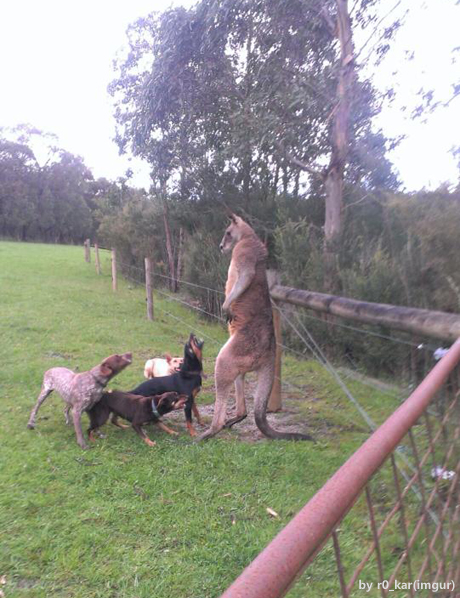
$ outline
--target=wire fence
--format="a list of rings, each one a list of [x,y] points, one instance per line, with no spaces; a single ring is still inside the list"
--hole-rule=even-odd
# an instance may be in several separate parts
[[[280,311],[286,332],[292,331],[293,336],[285,335],[291,341],[288,345],[286,340],[278,344],[282,350],[300,359],[315,359],[327,370],[340,388],[361,414],[371,429],[375,429],[375,425],[364,409],[358,405],[346,381],[358,379],[360,383],[389,396],[402,399],[405,393],[426,375],[434,362],[432,356],[438,347],[431,343],[414,342],[400,337],[387,335],[364,328],[345,324],[335,319],[326,321],[314,315],[306,314],[304,309],[300,315],[298,308],[283,308],[273,305]],[[418,361],[423,361],[423,367],[416,366],[417,374],[407,386],[400,384],[390,389],[366,376],[355,363],[351,363],[351,369],[342,373],[332,363],[326,353],[312,337],[312,332],[307,330],[304,320],[309,320],[314,324],[324,328],[334,328],[346,330],[371,338],[376,338],[384,342],[391,343],[410,349],[412,362],[413,358],[412,352],[416,352]],[[226,321],[221,309],[224,295],[223,291],[178,277],[174,278],[155,269],[151,273],[151,281],[156,294],[168,301],[174,302],[198,313],[205,318],[225,325]],[[146,269],[116,258],[116,270],[122,277],[135,286],[144,286],[146,281]],[[172,321],[186,326],[214,344],[222,344],[219,340],[212,337],[202,329],[173,313],[164,307],[157,304],[155,308]],[[183,289],[199,289],[207,293],[206,307],[199,300],[174,293],[168,288],[176,283]],[[290,388],[301,388],[291,382],[283,380],[283,386]],[[297,323],[297,330],[292,322],[293,318]],[[299,334],[299,328],[303,329],[303,334]],[[210,304],[213,309],[205,308]],[[318,335],[318,327],[314,331]],[[310,341],[305,340],[309,335]]]
[[[296,584],[308,587],[308,595],[339,596],[346,598],[365,595],[378,596],[440,596],[454,598],[460,596],[460,371],[460,339],[399,409],[364,443],[250,565],[224,594],[221,598],[277,598],[289,594],[290,587],[296,596]],[[404,449],[409,467],[403,476],[396,460],[396,451]],[[335,565],[328,580],[324,580],[324,560]],[[421,499],[416,498],[410,492],[417,485]],[[315,586],[321,587],[320,594],[315,593]]]
[[[281,348],[299,358],[313,357],[327,370],[339,389],[353,405],[373,433],[360,449],[346,462],[294,519],[224,593],[224,598],[278,598],[288,593],[294,583],[306,584],[304,570],[313,596],[316,582],[323,595],[361,596],[364,590],[370,595],[387,596],[400,588],[408,596],[432,596],[459,597],[460,565],[460,341],[456,343],[400,407],[379,428],[356,398],[345,381],[350,375],[345,376],[333,365],[297,310],[275,303],[274,308],[303,345],[302,352],[280,342]],[[400,345],[424,353],[425,374],[432,364],[435,345],[422,344],[334,322],[336,326]],[[156,284],[155,291],[161,298],[192,310],[223,325],[225,321],[223,315],[210,312],[194,301],[167,291],[167,285]],[[156,308],[173,323],[182,325],[219,346],[222,341],[212,337],[197,325],[168,310],[164,302]],[[117,266],[129,283],[137,286],[145,283],[145,270],[119,261]],[[335,562],[336,571],[327,582],[325,593],[322,559]],[[199,288],[215,295],[222,302],[223,291],[179,279],[181,285]],[[367,384],[398,398],[398,393],[365,380]],[[171,277],[154,271],[151,278],[172,282]],[[283,381],[289,388],[295,388],[295,383]],[[361,521],[358,532],[353,520]]]

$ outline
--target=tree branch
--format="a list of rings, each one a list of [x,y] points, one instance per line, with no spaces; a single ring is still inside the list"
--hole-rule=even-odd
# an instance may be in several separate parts
[[[333,37],[336,37],[337,31],[337,23],[331,16],[328,12],[323,5],[321,9],[320,13],[324,20],[327,26],[330,33]]]
[[[287,151],[283,143],[279,141],[276,141],[275,144],[278,148],[283,154],[289,161],[303,170],[323,180],[326,173],[322,170],[318,170],[308,164],[297,158]]]

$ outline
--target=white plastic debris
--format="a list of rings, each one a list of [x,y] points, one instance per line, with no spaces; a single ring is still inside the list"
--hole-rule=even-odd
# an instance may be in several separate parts
[[[449,350],[448,348],[447,348],[440,347],[436,349],[433,354],[433,358],[437,361],[439,360],[446,355]]]
[[[452,479],[455,475],[455,472],[451,470],[447,470],[439,466],[436,466],[432,468],[431,473],[432,478],[435,479],[442,478],[440,479],[448,480]]]

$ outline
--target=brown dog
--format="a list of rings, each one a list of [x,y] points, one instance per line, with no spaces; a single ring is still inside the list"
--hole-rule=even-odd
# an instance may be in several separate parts
[[[47,397],[56,389],[66,403],[65,413],[68,424],[68,411],[72,408],[72,416],[78,444],[83,448],[88,448],[83,436],[81,425],[81,415],[99,401],[102,395],[103,391],[109,380],[119,373],[132,362],[132,353],[128,353],[121,355],[115,354],[107,358],[99,365],[88,371],[78,374],[67,368],[61,367],[53,368],[45,372],[41,392],[31,413],[28,424],[28,428],[33,429],[35,425],[35,420],[38,410]]]
[[[233,251],[226,286],[226,297],[222,309],[228,313],[230,337],[217,356],[215,368],[216,399],[211,427],[199,439],[204,439],[212,437],[225,427],[229,427],[245,418],[247,414],[244,392],[244,376],[247,372],[256,371],[258,378],[254,399],[254,412],[256,424],[263,434],[270,438],[300,440],[312,439],[309,435],[278,432],[269,425],[266,416],[267,406],[274,378],[276,344],[273,323],[272,309],[266,274],[267,250],[252,228],[238,216],[232,214],[230,226],[226,230],[220,246],[222,253]],[[233,383],[236,391],[236,416],[226,421],[227,400]]]
[[[159,426],[162,430],[173,436],[178,433],[166,426],[159,418],[164,415],[174,410],[183,408],[187,400],[187,396],[172,392],[167,392],[157,396],[145,397],[115,390],[103,393],[101,399],[88,412],[90,419],[90,426],[88,430],[90,440],[94,440],[94,431],[106,423],[111,413],[131,422],[133,429],[144,441],[148,446],[155,446],[155,442],[150,440],[141,426],[147,423],[152,422]],[[112,423],[122,428],[128,427],[118,423],[116,418],[112,418]]]

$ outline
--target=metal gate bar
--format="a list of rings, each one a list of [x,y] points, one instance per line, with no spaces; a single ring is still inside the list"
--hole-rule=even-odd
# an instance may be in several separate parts
[[[403,565],[414,581],[410,555],[415,546],[424,542],[426,553],[422,565],[417,573],[419,581],[426,572],[431,583],[449,581],[459,583],[460,571],[459,487],[460,469],[460,419],[458,415],[458,372],[453,372],[460,361],[460,338],[407,399],[338,470],[292,520],[256,558],[224,593],[221,598],[278,598],[283,596],[332,535],[341,595],[347,598],[368,560],[374,553],[377,563],[379,581],[384,583],[380,588],[382,597],[387,595]],[[373,502],[368,484],[372,477],[382,466],[407,434],[411,445],[415,446],[413,427],[423,415],[425,423],[426,439],[422,444],[423,454],[420,458],[418,449],[412,450],[414,468],[405,486],[401,489],[397,469],[393,467],[396,501],[379,528],[373,514]],[[337,527],[365,489],[366,493],[373,540],[360,563],[346,584]],[[391,575],[384,577],[380,540],[383,532],[396,512],[400,514],[400,525],[404,548]],[[421,514],[410,533],[404,505],[410,487],[417,483],[422,498],[418,508]],[[455,468],[447,483],[442,475],[437,476],[429,493],[424,485],[422,469],[427,466],[431,457],[433,468],[441,467],[441,474],[454,459]],[[439,429],[435,435],[426,410],[444,385],[437,422]],[[428,513],[431,508],[437,508],[437,522],[434,532],[430,526]],[[452,399],[446,406],[448,395]],[[422,529],[425,537],[420,540]],[[445,596],[455,596],[446,592]],[[412,587],[410,594],[415,595]]]

